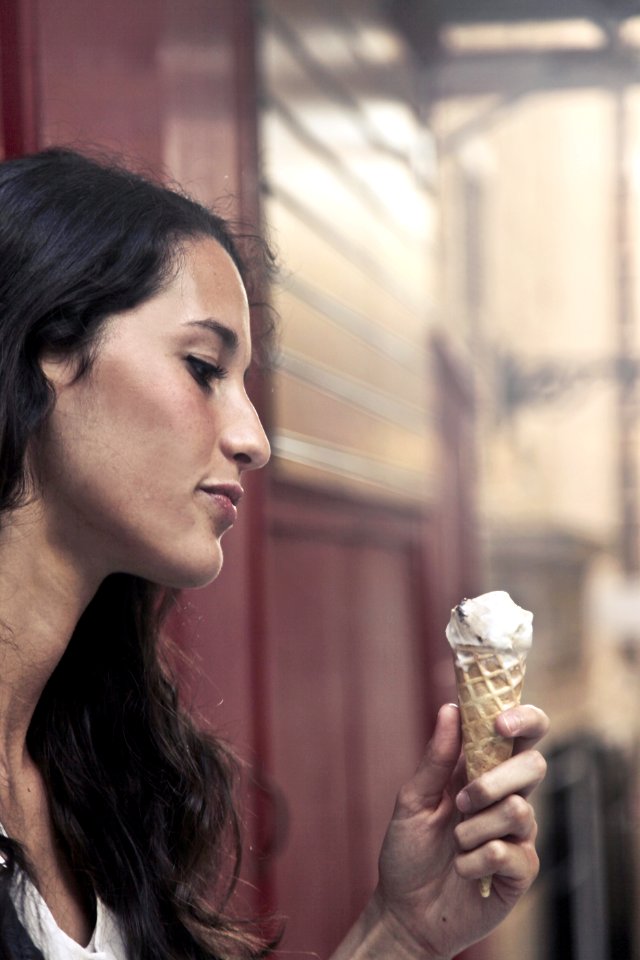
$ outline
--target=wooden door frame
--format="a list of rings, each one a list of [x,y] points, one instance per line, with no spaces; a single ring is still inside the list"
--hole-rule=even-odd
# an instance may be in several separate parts
[[[34,0],[0,0],[0,83],[1,145],[4,158],[10,158],[37,150],[39,146],[39,79],[37,41],[37,17]]]

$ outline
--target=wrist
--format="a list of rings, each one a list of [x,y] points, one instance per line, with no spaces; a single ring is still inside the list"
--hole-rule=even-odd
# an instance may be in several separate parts
[[[426,936],[417,939],[395,911],[386,904],[382,893],[378,888],[370,902],[370,906],[375,913],[377,927],[389,943],[397,944],[403,952],[397,955],[408,960],[451,960],[450,956],[438,952],[431,944]]]
[[[450,960],[450,958],[433,950],[426,941],[418,942],[397,916],[386,906],[380,893],[376,891],[349,933],[338,949],[332,956],[331,960]]]

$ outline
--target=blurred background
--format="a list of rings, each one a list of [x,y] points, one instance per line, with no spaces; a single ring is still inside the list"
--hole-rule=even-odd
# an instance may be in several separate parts
[[[292,957],[330,954],[375,884],[377,854],[397,787],[414,770],[441,702],[454,696],[445,630],[450,608],[462,598],[500,587],[534,612],[535,639],[525,694],[550,714],[549,777],[536,802],[541,822],[542,873],[533,890],[498,933],[465,954],[466,960],[633,960],[638,957],[638,762],[640,638],[638,379],[640,323],[640,13],[636,3],[616,0],[343,0],[0,0],[0,149],[10,157],[54,143],[115,151],[135,166],[178,181],[195,197],[268,236],[281,261],[278,281],[262,294],[282,317],[277,368],[255,373],[251,391],[270,432],[274,453],[270,468],[252,481],[239,528],[225,540],[226,568],[214,586],[186,597],[175,629],[193,665],[184,676],[185,696],[247,758],[247,860],[238,909],[279,913],[289,918],[282,948]]]

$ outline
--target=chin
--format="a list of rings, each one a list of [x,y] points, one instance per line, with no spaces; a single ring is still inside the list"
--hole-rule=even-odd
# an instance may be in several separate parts
[[[222,561],[213,569],[210,568],[208,572],[193,576],[189,581],[184,583],[181,588],[184,589],[197,589],[205,587],[212,583],[218,576],[222,568]]]
[[[159,565],[156,560],[152,568],[140,573],[142,577],[161,586],[173,589],[197,589],[207,586],[216,579],[222,569],[223,561],[222,551],[219,542],[213,551],[209,550],[206,556],[179,563],[174,555],[166,565]]]

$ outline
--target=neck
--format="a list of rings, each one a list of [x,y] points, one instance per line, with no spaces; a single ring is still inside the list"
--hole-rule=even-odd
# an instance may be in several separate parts
[[[101,578],[87,570],[53,545],[35,505],[30,505],[15,513],[0,531],[0,773],[9,778],[18,774],[28,761],[25,743],[30,721],[43,689],[65,650],[78,620],[97,588]]]

